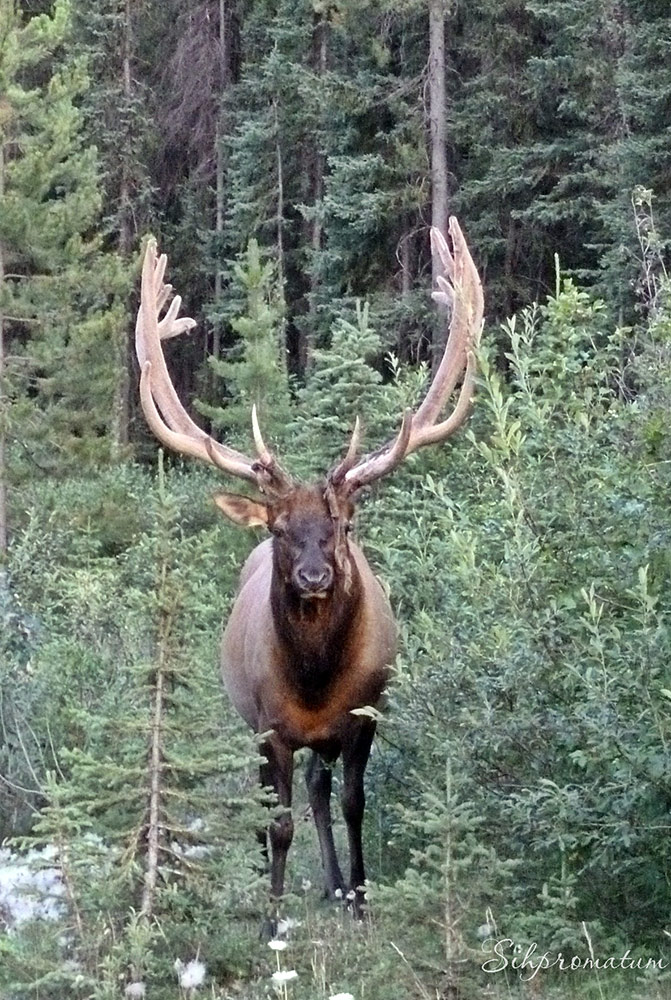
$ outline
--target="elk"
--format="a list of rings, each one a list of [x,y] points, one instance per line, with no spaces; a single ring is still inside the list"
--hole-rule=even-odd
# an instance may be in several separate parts
[[[165,363],[160,342],[194,327],[193,319],[178,317],[182,299],[177,295],[160,318],[173,290],[163,282],[167,259],[157,255],[155,241],[149,240],[143,264],[141,299],[136,328],[136,350],[141,371],[140,390],[142,408],[150,428],[163,445],[183,455],[195,457],[251,484],[259,494],[255,498],[225,493],[214,498],[221,511],[239,525],[266,527],[272,536],[253,549],[242,569],[239,590],[222,639],[221,664],[224,684],[236,710],[261,738],[261,784],[273,788],[282,811],[269,825],[271,852],[271,898],[277,902],[283,894],[286,858],[293,834],[292,807],[293,752],[305,746],[312,751],[306,774],[309,801],[317,830],[327,896],[347,895],[356,914],[361,912],[366,878],[362,846],[365,771],[376,726],[374,708],[381,700],[395,655],[396,627],[388,599],[359,547],[348,537],[356,499],[363,488],[393,471],[414,450],[448,439],[466,420],[474,390],[477,345],[482,327],[483,297],[478,273],[457,221],[449,219],[452,251],[438,229],[431,229],[432,253],[438,256],[443,272],[433,298],[452,308],[446,349],[425,397],[415,413],[406,410],[396,437],[371,453],[359,456],[360,428],[357,418],[346,455],[317,483],[306,485],[292,480],[263,441],[255,407],[251,415],[256,457],[248,456],[217,441],[195,424],[180,402]],[[332,764],[343,756],[342,808],[350,850],[350,878],[346,885],[335,851],[331,814]],[[439,419],[460,380],[461,384],[451,414]],[[266,831],[260,837],[267,857]]]

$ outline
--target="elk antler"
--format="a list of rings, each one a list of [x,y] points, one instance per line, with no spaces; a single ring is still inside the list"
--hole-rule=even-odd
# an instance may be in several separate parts
[[[172,286],[163,283],[167,262],[166,254],[157,257],[156,242],[151,238],[147,243],[142,272],[141,301],[136,324],[136,351],[141,370],[140,393],[142,408],[151,430],[164,445],[174,451],[209,462],[226,472],[253,482],[259,489],[278,491],[288,486],[290,481],[263,442],[254,407],[252,415],[253,433],[258,455],[256,460],[218,442],[195,424],[182,405],[167,370],[161,342],[193,328],[196,324],[192,318],[178,318],[182,298],[176,294],[162,320],[158,318],[172,292]]]
[[[440,258],[445,273],[437,278],[438,290],[432,293],[434,299],[452,308],[449,336],[441,362],[423,401],[414,415],[408,409],[404,414],[402,424],[397,436],[376,451],[352,464],[352,444],[347,455],[329,474],[329,480],[335,485],[340,481],[348,494],[389,473],[408,455],[422,446],[442,441],[450,436],[465,422],[474,391],[476,366],[475,353],[481,334],[484,304],[480,278],[456,218],[450,217],[449,228],[453,248],[451,252],[439,229],[431,228],[432,253]],[[456,403],[448,417],[437,422],[463,371],[464,377]],[[355,427],[356,440],[359,433]]]

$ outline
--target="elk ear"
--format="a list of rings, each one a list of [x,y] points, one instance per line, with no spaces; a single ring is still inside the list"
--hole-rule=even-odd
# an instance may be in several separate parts
[[[239,495],[226,493],[222,493],[214,496],[215,502],[225,515],[237,524],[246,527],[259,526],[268,527],[268,510],[264,503]]]

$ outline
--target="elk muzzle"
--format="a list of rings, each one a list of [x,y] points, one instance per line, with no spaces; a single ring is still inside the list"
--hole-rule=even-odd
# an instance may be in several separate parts
[[[305,552],[294,566],[292,575],[293,585],[303,599],[325,598],[332,588],[334,581],[334,569],[325,559],[321,552],[315,553]]]

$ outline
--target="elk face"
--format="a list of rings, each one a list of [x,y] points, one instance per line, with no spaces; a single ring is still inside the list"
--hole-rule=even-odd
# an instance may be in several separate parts
[[[345,585],[349,577],[349,563],[350,557],[347,537],[354,506],[348,498],[339,498],[323,486],[311,488],[299,486],[282,496],[265,503],[230,494],[220,494],[215,499],[221,510],[236,523],[246,526],[265,524],[273,536],[273,556],[275,569],[285,586],[302,600],[326,599],[341,581]]]

